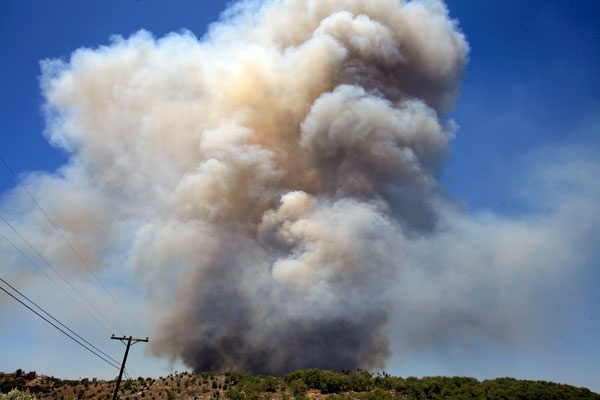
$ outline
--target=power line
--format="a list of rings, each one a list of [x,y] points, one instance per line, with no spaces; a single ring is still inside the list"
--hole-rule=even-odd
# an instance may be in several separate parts
[[[105,323],[100,320],[92,313],[79,302],[50,276],[35,262],[24,252],[6,236],[0,231],[0,236],[3,238],[16,250],[27,260],[33,265],[49,280],[66,296],[72,301],[76,304],[106,330],[111,333],[111,330],[107,327]]]
[[[112,362],[81,342],[61,328],[45,317],[21,300],[4,288],[5,287],[0,286],[0,290],[4,291],[8,295],[31,311],[65,335],[84,348],[113,367],[119,369],[118,365],[114,364],[114,360]],[[31,301],[32,300],[26,299],[34,304],[47,315],[51,318],[56,321],[70,331],[74,333],[71,329],[67,328],[64,324],[61,323],[36,304]],[[7,282],[0,278],[5,284]],[[95,349],[98,349],[94,346],[91,346]],[[16,291],[24,297],[21,293]],[[80,337],[79,335],[75,334],[76,336]],[[112,361],[112,357],[109,357]],[[84,340],[87,344],[88,342]],[[13,287],[9,285],[11,288]],[[100,353],[104,354],[103,352]]]
[[[96,275],[84,259],[65,236],[50,217],[44,210],[22,182],[4,158],[0,154],[0,159],[13,177],[30,198],[36,206],[42,213],[61,237],[67,244],[73,252],[90,273],[96,281],[105,291],[117,305],[128,319],[132,322],[135,327],[141,331],[144,331],[140,326],[127,312],[121,304],[112,294]]]
[[[0,280],[23,298],[33,305],[39,310],[58,324],[67,330],[78,338],[109,359],[118,365],[118,361],[113,358],[99,349],[91,343],[69,328],[50,314],[40,306],[2,278],[0,276]]]
[[[96,307],[57,269],[55,268],[53,264],[48,261],[22,234],[3,216],[0,213],[0,219],[8,226],[39,256],[59,277],[63,279],[72,290],[76,293],[99,315],[110,325],[116,330],[118,331],[118,328]]]

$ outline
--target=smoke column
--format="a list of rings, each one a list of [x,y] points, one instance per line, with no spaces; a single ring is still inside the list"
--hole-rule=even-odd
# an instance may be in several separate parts
[[[71,232],[94,243],[98,236],[117,230],[126,234],[131,247],[128,260],[163,307],[152,347],[154,354],[181,359],[195,370],[236,369],[275,374],[308,367],[336,369],[382,368],[391,348],[382,330],[389,318],[392,284],[402,263],[402,243],[409,237],[430,231],[436,224],[437,175],[453,130],[441,122],[439,114],[451,108],[468,47],[441,2],[371,1],[273,1],[260,6],[239,3],[201,40],[186,32],[155,40],[145,31],[126,39],[116,38],[109,47],[75,52],[69,64],[49,61],[43,65],[50,140],[73,155],[61,184],[79,186],[82,197],[93,193],[94,201],[82,199],[80,212],[93,219],[95,232]],[[103,259],[100,250],[93,259]]]
[[[356,0],[274,0],[261,4],[238,2],[200,40],[187,31],[156,39],[143,30],[127,38],[116,37],[105,47],[77,50],[68,62],[45,60],[42,81],[49,141],[69,154],[70,162],[54,175],[29,175],[27,184],[83,256],[97,269],[123,268],[138,278],[147,295],[155,326],[150,347],[153,354],[182,362],[197,371],[233,369],[272,374],[313,367],[329,369],[384,368],[393,342],[401,348],[430,348],[446,341],[461,342],[475,335],[506,342],[525,317],[522,283],[541,262],[531,262],[542,251],[552,260],[544,268],[561,263],[560,257],[541,248],[561,242],[544,228],[557,225],[553,216],[531,226],[490,216],[468,220],[446,196],[438,181],[455,124],[444,119],[457,97],[460,76],[467,60],[468,46],[442,1]],[[29,210],[27,226],[47,255],[75,273],[80,268],[67,247],[35,210]],[[17,193],[4,202],[18,209]],[[522,248],[507,261],[506,248]],[[42,221],[42,228],[31,228],[32,221]],[[500,304],[515,305],[508,312]]]

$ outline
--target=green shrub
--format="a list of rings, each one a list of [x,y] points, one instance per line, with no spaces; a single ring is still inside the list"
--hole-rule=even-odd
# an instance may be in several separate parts
[[[318,389],[324,394],[338,393],[342,391],[347,391],[351,385],[351,377],[348,375],[327,370],[311,369],[307,370],[301,370],[285,375],[284,380],[289,383],[300,378],[310,389]]]
[[[307,392],[308,388],[308,387],[305,382],[301,379],[296,379],[290,382],[289,381],[289,386],[294,396],[303,395]]]
[[[29,392],[28,390],[24,391],[21,391],[17,389],[13,389],[7,394],[1,394],[0,392],[0,400],[37,400],[37,397]]]

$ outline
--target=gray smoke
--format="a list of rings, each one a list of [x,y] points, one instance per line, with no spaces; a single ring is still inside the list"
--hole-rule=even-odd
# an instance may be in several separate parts
[[[220,82],[224,105],[218,104],[216,128],[202,131],[196,163],[179,182],[174,193],[178,223],[201,224],[206,231],[193,233],[199,243],[206,234],[212,243],[200,247],[188,262],[193,265],[179,293],[175,308],[161,325],[162,338],[154,348],[158,354],[177,355],[196,370],[237,369],[279,374],[301,368],[382,368],[389,353],[388,339],[382,334],[391,306],[388,282],[394,281],[399,262],[394,256],[400,235],[432,229],[437,215],[431,202],[437,191],[435,178],[451,132],[439,122],[438,112],[451,106],[467,47],[440,3],[356,2],[272,2],[250,17],[245,14],[214,31],[203,62],[224,65],[209,78]],[[200,98],[212,104],[213,94],[198,87]],[[156,241],[138,247],[155,247]]]
[[[200,40],[187,31],[156,39],[143,30],[126,39],[117,36],[108,47],[77,50],[68,63],[49,59],[42,65],[48,139],[70,155],[70,162],[54,175],[29,175],[27,185],[82,255],[97,269],[117,269],[135,275],[146,292],[153,325],[151,353],[183,362],[195,370],[238,370],[275,374],[311,367],[332,369],[383,368],[392,348],[385,329],[394,328],[393,341],[402,348],[425,348],[477,334],[507,342],[526,317],[498,305],[526,302],[527,296],[518,283],[537,273],[535,259],[559,224],[555,215],[528,225],[491,216],[469,219],[447,200],[437,180],[455,127],[443,117],[452,108],[469,48],[442,1],[358,0],[274,0],[262,4],[238,3]],[[22,225],[47,256],[73,271],[81,269],[68,247],[36,211],[29,209]],[[4,207],[17,207],[18,193],[5,199]],[[467,243],[478,243],[470,253]]]
[[[391,315],[391,291],[402,263],[402,243],[407,236],[431,231],[436,223],[437,176],[453,129],[440,121],[440,113],[451,109],[468,48],[441,1],[400,2],[396,0],[356,1],[271,1],[259,6],[240,3],[200,41],[189,33],[173,34],[155,41],[146,31],[96,50],[83,49],[76,52],[68,65],[49,60],[43,65],[50,140],[73,154],[62,184],[81,188],[82,209],[75,219],[94,223],[88,232],[76,231],[67,214],[60,222],[76,237],[88,237],[89,258],[102,260],[105,249],[92,243],[120,229],[132,247],[128,262],[144,280],[153,299],[163,307],[152,345],[153,353],[181,360],[196,370],[238,369],[278,374],[300,368],[382,368],[391,348],[382,330]],[[87,207],[91,200],[101,203],[98,211]]]

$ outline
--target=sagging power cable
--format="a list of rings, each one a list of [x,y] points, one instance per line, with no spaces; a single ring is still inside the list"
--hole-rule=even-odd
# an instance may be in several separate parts
[[[34,251],[36,255],[46,263],[62,280],[100,316],[110,325],[116,330],[118,331],[118,328],[89,300],[56,268],[54,266],[47,258],[42,255],[40,251],[11,224],[5,217],[0,214],[0,219],[25,243]]]
[[[59,321],[40,306],[24,295],[7,282],[1,277],[0,281],[4,283],[20,296],[32,304],[43,313],[51,319],[47,318],[5,288],[0,285],[0,290],[4,291],[8,295],[42,319],[75,342],[108,364],[117,369],[119,369],[118,362],[96,347]]]
[[[75,304],[82,310],[86,313],[107,331],[111,333],[111,329],[103,322],[94,315],[91,311],[86,308],[78,301],[49,275],[45,271],[11,240],[7,236],[0,232],[0,236],[5,240],[31,264],[37,268],[39,272],[47,278],[51,282],[66,296]]]
[[[44,210],[35,198],[30,192],[4,158],[0,154],[0,160],[5,166],[12,176],[29,197],[35,205],[41,212],[76,256],[86,268],[96,281],[100,285],[113,301],[121,310],[126,317],[132,322],[135,327],[141,331],[144,331],[140,326],[129,314],[117,299],[100,280],[82,256],[65,236],[52,219]]]

